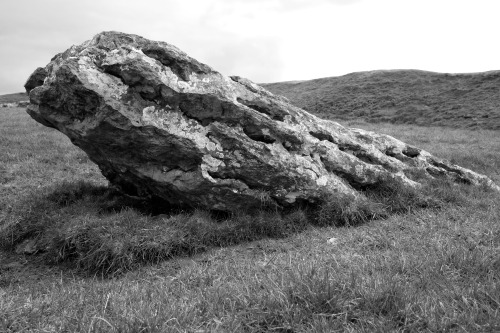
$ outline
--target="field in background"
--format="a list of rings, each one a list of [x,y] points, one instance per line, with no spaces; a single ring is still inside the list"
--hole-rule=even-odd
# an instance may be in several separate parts
[[[10,94],[0,95],[0,104],[7,103],[12,103],[29,100],[29,98],[27,94],[25,93],[19,92],[21,93],[16,93]]]
[[[237,229],[202,212],[178,212],[150,216],[151,209],[140,202],[130,202],[106,188],[107,183],[95,165],[62,134],[36,123],[21,108],[0,108],[0,234],[11,225],[30,228],[35,235],[41,225],[61,222],[67,239],[44,239],[38,245],[53,241],[78,247],[61,246],[59,253],[27,255],[0,251],[0,331],[171,332],[330,332],[334,331],[401,332],[494,332],[500,330],[500,199],[498,194],[465,187],[455,188],[461,200],[440,209],[417,209],[355,227],[321,227],[307,224],[300,211],[284,220],[270,212],[246,221],[241,216]],[[496,131],[473,131],[435,127],[429,128],[408,125],[372,124],[350,121],[345,124],[389,134],[490,177],[500,185],[500,137]],[[96,261],[114,259],[112,252],[139,245],[144,251],[133,255],[152,255],[111,279],[85,275]],[[111,245],[108,256],[80,258],[76,267],[71,256],[92,246],[93,238]],[[29,252],[33,244],[23,243],[19,251]],[[161,258],[164,253],[170,254],[170,260],[155,260],[154,254]],[[128,259],[120,257],[120,264],[126,266]]]

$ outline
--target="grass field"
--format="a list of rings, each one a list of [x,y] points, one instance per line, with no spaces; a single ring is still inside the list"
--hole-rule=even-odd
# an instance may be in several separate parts
[[[110,189],[96,166],[62,134],[36,123],[21,108],[4,108],[0,113],[0,332],[406,332],[499,332],[500,326],[500,196],[482,189],[463,186],[448,188],[435,186],[436,198],[449,198],[428,209],[414,208],[410,203],[407,210],[353,227],[311,223],[302,210],[283,216],[268,210],[252,216],[241,215],[223,219],[202,211],[169,212],[145,202],[124,197]],[[348,122],[347,125],[386,133],[489,176],[500,185],[500,137],[496,131],[472,131],[446,128]]]

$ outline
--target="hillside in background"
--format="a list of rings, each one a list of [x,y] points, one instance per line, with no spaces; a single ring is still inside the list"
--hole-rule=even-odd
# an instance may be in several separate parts
[[[10,94],[0,95],[0,104],[3,103],[15,103],[21,101],[25,101],[29,100],[29,98],[27,94],[22,92],[20,93],[16,93]]]
[[[294,104],[323,118],[343,120],[362,119],[368,122],[387,122],[401,124],[413,124],[427,126],[433,125],[466,128],[500,129],[500,71],[464,74],[446,74],[415,70],[385,70],[381,71],[359,72],[337,77],[333,77],[304,81],[296,81],[262,84],[262,86],[274,93],[285,96]]]

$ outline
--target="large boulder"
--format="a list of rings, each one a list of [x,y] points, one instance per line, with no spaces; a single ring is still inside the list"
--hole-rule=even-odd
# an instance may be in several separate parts
[[[486,177],[434,157],[427,152],[388,136],[362,130],[346,128],[335,122],[320,119],[290,104],[287,99],[272,94],[249,80],[239,77],[227,77],[190,57],[172,45],[118,32],[102,32],[92,39],[55,56],[46,67],[37,69],[25,84],[31,101],[27,110],[32,118],[65,134],[97,164],[106,178],[127,193],[138,196],[158,196],[171,203],[218,210],[235,211],[256,207],[266,201],[281,207],[318,202],[326,194],[358,196],[363,189],[393,180],[411,188],[420,185],[408,176],[418,171],[429,176],[446,176],[458,181],[500,189]]]

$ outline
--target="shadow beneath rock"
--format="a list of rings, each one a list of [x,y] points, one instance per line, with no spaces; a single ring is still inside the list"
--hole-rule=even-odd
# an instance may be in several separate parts
[[[285,214],[275,211],[258,211],[251,214],[232,214],[189,209],[173,206],[157,198],[139,198],[125,195],[113,188],[83,181],[65,182],[41,189],[13,206],[7,217],[7,222],[0,230],[0,242],[5,250],[28,256],[50,265],[69,267],[78,275],[105,277],[116,276],[145,265],[154,264],[179,256],[188,256],[204,252],[209,248],[229,246],[265,238],[283,238],[305,229],[309,224],[305,212],[301,210],[289,212]]]
[[[143,214],[154,216],[162,214],[169,214],[178,213],[182,211],[190,211],[189,207],[184,207],[172,205],[158,197],[152,197],[144,198],[132,196],[120,192],[117,188],[93,184],[89,182],[80,181],[75,183],[65,182],[52,187],[52,191],[47,196],[47,200],[52,202],[61,207],[69,206],[85,200],[92,200],[96,202],[101,213],[115,213],[125,209],[134,209]]]
[[[232,214],[174,207],[163,201],[155,198],[146,199],[124,195],[115,189],[89,182],[80,181],[60,183],[38,190],[9,208],[5,221],[0,227],[0,246],[5,250],[43,258],[45,263],[72,268],[77,274],[101,277],[116,276],[145,265],[156,264],[175,257],[188,256],[204,252],[211,248],[230,246],[266,238],[284,238],[302,231],[312,226],[344,226],[353,227],[374,219],[387,217],[393,214],[403,214],[417,209],[430,208],[436,209],[451,204],[458,204],[465,200],[463,196],[476,187],[453,186],[454,194],[450,196],[448,183],[431,182],[419,190],[403,188],[396,183],[382,184],[375,188],[365,190],[364,195],[354,200],[343,200],[337,196],[325,196],[324,202],[314,208],[305,206],[300,209],[284,211],[262,209],[251,213],[240,212]]]
[[[23,291],[30,288],[33,290],[40,290],[48,284],[53,284],[55,280],[59,283],[63,283],[63,281],[73,281],[75,277],[74,270],[66,265],[51,265],[47,263],[42,255],[34,255],[18,254],[14,252],[0,250],[0,289],[5,288],[17,288],[21,287]]]

